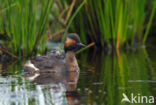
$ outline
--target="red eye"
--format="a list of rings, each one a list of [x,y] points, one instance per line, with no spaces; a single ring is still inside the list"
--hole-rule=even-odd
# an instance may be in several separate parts
[[[76,44],[76,41],[73,41],[74,44]]]

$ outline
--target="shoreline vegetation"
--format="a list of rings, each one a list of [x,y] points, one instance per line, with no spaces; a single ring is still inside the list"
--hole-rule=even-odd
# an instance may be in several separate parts
[[[127,0],[126,1],[120,0],[97,0],[99,1],[91,0],[37,0],[29,0],[25,1],[21,0],[0,0],[1,4],[0,5],[0,56],[5,54],[17,59],[20,57],[27,57],[42,53],[46,50],[46,42],[53,40],[63,42],[68,31],[69,32],[74,32],[79,34],[83,43],[88,44],[87,48],[94,45],[98,48],[103,49],[107,48],[110,49],[116,49],[117,52],[121,48],[133,48],[137,46],[145,45],[151,28],[154,21],[156,10],[156,0],[137,0],[133,1]]]

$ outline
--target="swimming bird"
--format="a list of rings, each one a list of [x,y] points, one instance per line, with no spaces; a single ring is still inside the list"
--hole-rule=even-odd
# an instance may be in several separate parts
[[[75,56],[75,52],[82,47],[86,46],[85,45],[81,43],[80,38],[76,33],[68,33],[64,43],[64,53],[65,51],[64,57],[59,57],[61,56],[59,52],[60,51],[54,51],[51,55],[45,56],[39,56],[34,58],[30,60],[25,64],[24,65],[24,71],[31,73],[38,72],[56,72],[73,71],[77,71],[77,72],[79,71],[79,67]],[[38,76],[37,74],[36,76]]]

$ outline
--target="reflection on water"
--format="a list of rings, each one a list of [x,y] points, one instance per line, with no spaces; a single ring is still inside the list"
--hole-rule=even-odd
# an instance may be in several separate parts
[[[124,52],[120,51],[120,52],[108,54],[102,53],[88,53],[89,51],[81,53],[78,57],[78,62],[81,70],[80,74],[76,72],[60,73],[43,73],[33,80],[28,80],[36,74],[25,75],[22,70],[22,62],[8,66],[4,69],[0,70],[0,105],[54,105],[52,104],[59,105],[81,105],[79,104],[86,105],[130,105],[130,103],[121,103],[122,98],[123,98],[122,94],[125,93],[129,97],[131,93],[135,94],[135,95],[139,94],[147,96],[152,96],[156,97],[156,59],[148,58],[151,53],[147,53],[145,49],[137,49],[136,51]]]
[[[0,89],[0,94],[2,98],[0,98],[0,105],[11,105],[9,104],[26,105],[28,104],[33,105],[54,105],[52,104],[59,105],[65,105],[69,104],[73,105],[79,104],[79,98],[78,94],[76,97],[77,92],[76,90],[78,78],[79,78],[79,72],[64,72],[40,73],[34,80],[30,79],[33,81],[28,80],[37,74],[30,74],[18,73],[7,71],[1,74],[0,79],[1,86]],[[23,70],[19,68],[15,70]],[[20,65],[22,64],[18,64],[16,65]]]

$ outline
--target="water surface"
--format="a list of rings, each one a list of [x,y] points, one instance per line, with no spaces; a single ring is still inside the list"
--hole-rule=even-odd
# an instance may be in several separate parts
[[[138,48],[133,51],[122,51],[110,53],[105,53],[102,51],[98,51],[88,50],[77,55],[79,65],[81,70],[79,74],[72,73],[64,74],[44,74],[34,81],[32,80],[28,80],[29,75],[24,75],[22,66],[25,61],[20,61],[15,63],[13,62],[6,65],[1,64],[0,75],[0,105],[69,105],[127,105],[131,104],[127,102],[122,103],[121,101],[123,98],[123,93],[130,97],[132,93],[138,96],[152,96],[156,97],[156,66],[155,48],[147,47],[147,50],[143,48]],[[150,105],[149,103],[146,105]]]

